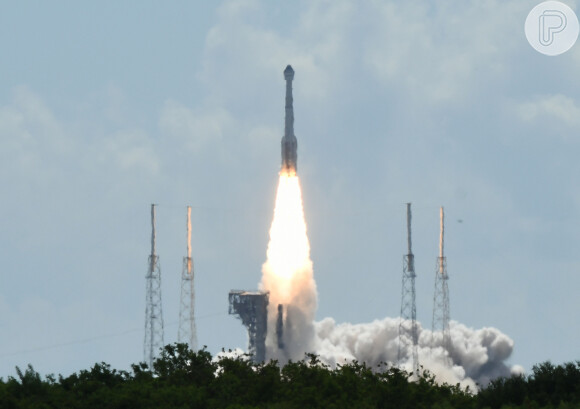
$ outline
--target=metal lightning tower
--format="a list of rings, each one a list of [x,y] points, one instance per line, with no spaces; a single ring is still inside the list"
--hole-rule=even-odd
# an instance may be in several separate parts
[[[156,253],[155,211],[155,205],[151,204],[151,211],[152,232],[151,241],[151,253],[148,260],[148,271],[146,277],[146,306],[144,348],[144,359],[151,369],[153,361],[158,351],[163,347],[164,341],[163,342],[164,330],[162,312],[161,289],[161,275],[159,263],[159,258]]]
[[[442,206],[440,209],[440,251],[437,260],[437,270],[435,276],[435,285],[433,309],[432,330],[432,335],[437,331],[441,331],[443,338],[443,346],[448,352],[451,345],[449,322],[450,319],[449,304],[448,277],[446,263],[446,258],[444,255],[444,210]],[[433,337],[432,344],[433,346]]]
[[[180,309],[178,335],[178,342],[188,344],[190,349],[195,351],[197,347],[196,327],[195,323],[194,308],[195,297],[194,288],[194,274],[193,263],[191,255],[191,206],[187,206],[187,256],[183,258],[183,263],[181,285]]]
[[[414,256],[412,252],[411,227],[411,203],[407,203],[407,230],[408,236],[407,240],[408,248],[408,252],[403,258],[402,294],[401,299],[401,304],[399,332],[398,360],[400,363],[404,355],[403,333],[409,330],[404,325],[410,321],[411,325],[410,332],[412,343],[412,369],[413,373],[419,373],[418,348],[418,331],[416,319],[416,301],[415,283]]]

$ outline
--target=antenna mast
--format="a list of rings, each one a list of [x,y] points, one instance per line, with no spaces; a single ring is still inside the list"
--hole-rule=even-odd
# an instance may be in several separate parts
[[[444,210],[442,206],[440,209],[440,237],[439,256],[437,259],[437,270],[435,276],[435,285],[433,309],[432,330],[432,348],[433,346],[433,338],[436,331],[442,332],[442,346],[448,351],[450,350],[451,342],[449,324],[450,319],[449,304],[448,275],[446,265],[446,258],[444,255]]]
[[[411,325],[410,332],[412,343],[412,367],[413,373],[419,373],[418,350],[418,330],[416,320],[416,301],[415,283],[414,256],[412,252],[411,225],[411,203],[407,203],[407,235],[408,252],[403,258],[402,294],[401,299],[401,305],[399,331],[398,359],[399,364],[406,354],[405,353],[403,343],[403,333],[409,331],[408,325],[409,321]]]
[[[163,338],[164,333],[162,312],[161,291],[161,275],[159,263],[159,258],[156,253],[155,207],[153,203],[151,206],[151,221],[152,225],[151,246],[151,253],[148,260],[148,271],[146,277],[146,307],[144,347],[144,359],[151,369],[156,355],[163,346],[164,343]]]
[[[194,285],[194,274],[191,245],[191,206],[187,206],[187,256],[183,258],[183,263],[181,285],[181,296],[178,335],[178,342],[183,343],[187,343],[190,349],[195,352],[197,346],[197,342],[194,309],[195,300]]]

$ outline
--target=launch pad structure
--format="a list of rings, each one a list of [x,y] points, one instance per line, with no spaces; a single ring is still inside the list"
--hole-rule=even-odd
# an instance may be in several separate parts
[[[178,342],[183,343],[187,343],[191,350],[195,351],[197,347],[197,342],[195,318],[195,302],[194,273],[191,243],[191,206],[187,206],[187,255],[183,259],[183,264],[181,280],[180,310],[179,317]]]
[[[161,288],[161,274],[159,262],[159,258],[156,253],[156,232],[155,205],[151,204],[151,222],[152,226],[151,245],[151,253],[148,259],[148,270],[146,276],[146,302],[145,325],[144,348],[144,359],[151,369],[156,355],[164,345],[164,329],[162,309]]]
[[[267,312],[269,301],[269,292],[261,292],[257,291],[253,292],[240,290],[233,290],[229,292],[229,314],[238,316],[247,329],[249,338],[248,345],[248,353],[252,355],[253,361],[257,363],[264,362],[266,357],[266,349],[265,344],[267,332],[267,326],[268,316]]]
[[[435,285],[433,305],[432,332],[432,338],[436,331],[441,332],[443,337],[442,345],[448,352],[451,346],[450,327],[449,329],[450,314],[449,301],[448,278],[446,259],[444,255],[444,210],[442,206],[440,209],[440,251],[437,260],[437,268],[435,276]],[[432,345],[433,347],[433,338]]]
[[[419,372],[418,349],[418,330],[416,318],[416,300],[415,281],[414,256],[412,252],[411,225],[411,203],[407,203],[407,236],[408,252],[403,258],[403,267],[402,286],[401,305],[399,331],[398,362],[401,363],[403,356],[403,338],[403,333],[409,330],[404,325],[410,322],[411,326],[410,330],[412,353],[412,371],[417,374]]]

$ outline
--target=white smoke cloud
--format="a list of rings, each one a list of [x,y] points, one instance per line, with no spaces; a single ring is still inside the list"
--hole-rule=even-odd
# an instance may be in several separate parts
[[[441,332],[434,334],[418,325],[419,339],[418,346],[419,364],[435,374],[438,381],[453,384],[459,383],[463,387],[469,386],[471,390],[477,390],[476,384],[487,385],[491,379],[501,376],[508,376],[513,373],[521,373],[521,367],[509,367],[506,362],[513,350],[514,342],[506,335],[494,328],[473,329],[452,320],[450,324],[451,346],[448,350],[443,347]],[[366,363],[369,367],[375,367],[381,363],[397,364],[412,372],[411,332],[402,332],[402,362],[398,363],[399,335],[399,318],[387,318],[369,323],[355,324],[346,323],[338,324],[330,317],[315,323],[316,337],[316,352],[324,362],[332,366],[355,360]],[[411,325],[403,325],[408,329]]]
[[[212,359],[213,362],[218,362],[222,359],[228,358],[235,359],[240,359],[245,361],[249,360],[249,358],[247,354],[247,352],[240,348],[236,348],[234,349],[224,350],[224,349],[216,354],[215,355]]]

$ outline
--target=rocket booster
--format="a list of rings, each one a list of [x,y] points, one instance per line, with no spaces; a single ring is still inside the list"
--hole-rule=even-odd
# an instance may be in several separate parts
[[[289,64],[284,71],[284,75],[286,82],[285,115],[285,132],[281,142],[281,153],[282,159],[281,170],[289,174],[295,174],[297,167],[297,140],[294,134],[294,116],[293,107],[292,84],[294,76],[294,71]]]

